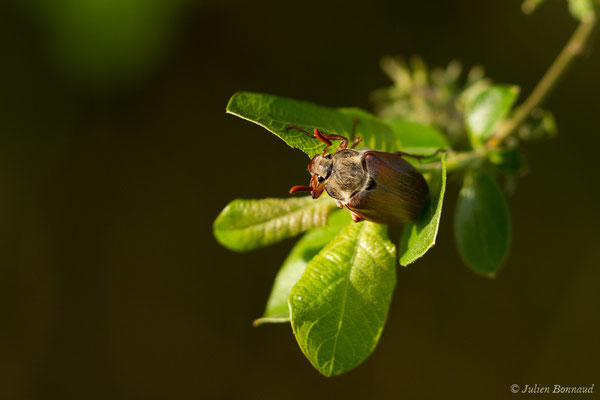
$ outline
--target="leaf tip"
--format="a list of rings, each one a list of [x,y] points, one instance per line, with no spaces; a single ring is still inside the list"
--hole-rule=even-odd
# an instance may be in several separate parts
[[[496,279],[498,276],[501,266],[496,269],[497,270],[491,271],[485,271],[477,270],[474,268],[470,267],[472,271],[473,271],[478,275],[484,278],[492,279]]]
[[[253,327],[256,327],[267,324],[281,323],[290,322],[290,318],[288,317],[268,317],[264,316],[254,320],[252,323]]]
[[[231,113],[231,107],[233,102],[240,92],[235,92],[229,99],[226,106],[226,113]]]
[[[226,113],[229,114],[238,115],[238,112],[234,111],[236,110],[236,102],[242,97],[247,95],[251,92],[243,91],[236,91],[229,99],[226,108]]]

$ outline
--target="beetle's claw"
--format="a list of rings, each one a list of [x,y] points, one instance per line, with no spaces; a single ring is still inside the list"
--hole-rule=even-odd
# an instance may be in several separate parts
[[[351,215],[354,222],[359,222],[363,220],[364,219],[357,214],[351,211]]]
[[[336,204],[339,209],[342,209],[344,206],[343,202],[339,200],[336,200]]]

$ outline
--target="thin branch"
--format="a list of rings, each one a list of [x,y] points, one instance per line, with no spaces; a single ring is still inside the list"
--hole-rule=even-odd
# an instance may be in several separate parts
[[[489,150],[483,147],[478,148],[467,152],[450,152],[446,161],[446,169],[448,173],[464,169],[468,166],[472,166],[482,162],[482,160],[486,159]],[[436,161],[425,164],[418,164],[414,166],[421,172],[439,171],[440,166],[440,161]]]
[[[597,23],[597,17],[593,14],[582,20],[565,46],[529,96],[515,111],[512,117],[504,123],[500,125],[493,136],[488,143],[488,146],[497,147],[519,127],[528,117],[534,108],[538,106],[542,103],[559,80],[564,74],[575,58],[582,53]]]

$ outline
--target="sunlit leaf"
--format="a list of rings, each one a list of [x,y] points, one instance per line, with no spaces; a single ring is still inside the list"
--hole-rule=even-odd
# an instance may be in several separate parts
[[[440,221],[446,185],[446,177],[445,154],[441,159],[441,168],[439,173],[433,173],[429,179],[430,195],[422,215],[417,222],[410,224],[404,226],[399,248],[400,257],[399,261],[401,265],[405,266],[415,261],[424,255],[435,243]]]
[[[307,265],[319,251],[337,235],[344,226],[348,225],[351,221],[350,213],[346,210],[339,210],[333,212],[330,216],[326,226],[318,227],[307,232],[297,243],[291,251],[280,269],[277,275],[270,295],[263,316],[255,321],[255,326],[264,323],[285,322],[289,322],[289,311],[288,298],[292,288],[300,278],[305,270]]]
[[[327,134],[336,134],[351,138],[354,119],[358,120],[356,127],[356,136],[362,137],[363,141],[360,146],[378,150],[392,152],[400,149],[389,126],[378,118],[367,112],[356,108],[330,108],[306,102],[271,95],[245,92],[240,92],[233,95],[227,106],[227,112],[262,126],[286,142],[289,146],[302,150],[311,157],[321,152],[325,145],[317,139],[311,138],[296,130],[286,130],[291,124],[311,133],[316,128]]]
[[[395,246],[387,239],[386,226],[365,221],[349,225],[316,256],[310,262],[301,278],[292,289],[289,299],[291,314],[291,324],[301,349],[318,371],[327,376],[338,375],[356,366],[366,359],[375,348],[385,323],[396,279],[395,260]]]
[[[396,137],[399,141],[402,147],[402,151],[413,154],[422,154],[426,155],[431,154],[440,149],[446,149],[450,147],[447,139],[439,130],[432,126],[425,125],[418,123],[397,118],[393,118],[386,121],[392,129]]]
[[[505,85],[495,85],[480,93],[467,107],[465,116],[467,128],[473,145],[478,145],[482,143],[490,137],[498,123],[505,117],[516,100],[519,92],[518,87]]]
[[[569,0],[568,2],[570,11],[573,16],[579,20],[582,20],[593,17],[595,14],[595,10],[593,0]]]
[[[301,233],[313,227],[325,225],[329,213],[336,205],[327,195],[315,200],[307,196],[303,197],[279,199],[271,198],[256,200],[237,199],[228,204],[222,211],[214,222],[213,230],[215,238],[224,246],[231,250],[243,252],[266,246]]]

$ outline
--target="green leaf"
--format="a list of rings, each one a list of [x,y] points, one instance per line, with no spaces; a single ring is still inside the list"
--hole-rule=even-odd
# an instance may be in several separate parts
[[[555,119],[553,115],[550,111],[537,108],[532,111],[530,116],[526,122],[519,127],[518,134],[519,138],[528,141],[554,137],[557,135],[557,127]]]
[[[523,168],[523,162],[519,147],[510,147],[508,148],[494,148],[490,150],[488,154],[488,158],[490,162],[507,173],[514,175],[521,173]]]
[[[467,128],[472,144],[476,146],[489,139],[494,129],[501,120],[505,117],[516,100],[518,96],[519,90],[517,86],[499,85],[495,85],[481,92],[467,107],[465,116]]]
[[[440,149],[446,149],[450,147],[447,139],[439,130],[434,127],[421,124],[416,122],[408,121],[397,118],[394,118],[386,121],[392,129],[397,139],[401,143],[403,152],[414,154],[431,154]]]
[[[316,105],[311,103],[264,94],[244,92],[238,92],[232,96],[227,106],[227,112],[262,126],[286,142],[289,146],[302,150],[311,157],[321,152],[325,146],[322,142],[295,130],[286,131],[287,126],[294,125],[312,134],[314,128],[319,128],[323,133],[341,135],[350,139],[354,120],[358,119],[355,135],[362,137],[363,141],[360,146],[388,152],[398,151],[399,147],[389,126],[378,118],[362,110],[354,108],[332,108]]]
[[[569,0],[568,2],[570,11],[573,16],[574,17],[579,20],[584,20],[593,17],[595,13],[594,5],[592,0]]]
[[[545,0],[524,0],[522,4],[522,11],[526,14],[530,14],[536,10],[544,1]]]
[[[374,349],[384,326],[396,281],[395,258],[395,247],[387,237],[386,226],[365,221],[360,223],[350,224],[310,262],[301,278],[292,289],[289,299],[292,327],[300,347],[304,353],[318,371],[327,376],[338,375],[356,366],[366,359]]]
[[[508,252],[510,242],[511,228],[509,210],[499,187],[488,175],[479,170],[472,170],[466,177],[460,192],[455,212],[454,230],[458,251],[466,265],[476,272],[489,277],[494,277],[502,264]]]
[[[414,262],[425,254],[435,243],[440,221],[446,185],[446,175],[445,154],[441,158],[441,169],[439,173],[434,174],[429,178],[430,194],[423,213],[417,222],[404,226],[399,248],[400,260],[400,264],[404,266]]]
[[[333,212],[330,216],[326,226],[315,228],[307,232],[296,244],[284,262],[277,275],[265,310],[263,316],[254,322],[255,326],[266,323],[289,322],[290,318],[288,299],[292,288],[300,278],[305,270],[308,263],[317,253],[339,233],[344,226],[348,225],[351,221],[350,213],[346,210],[339,210]]]
[[[335,207],[335,203],[328,197],[324,196],[316,200],[308,196],[303,197],[278,199],[272,198],[257,200],[236,199],[225,207],[214,222],[213,231],[215,238],[224,246],[231,250],[242,252],[252,250],[272,244],[296,235],[314,227],[325,225],[329,213]]]

